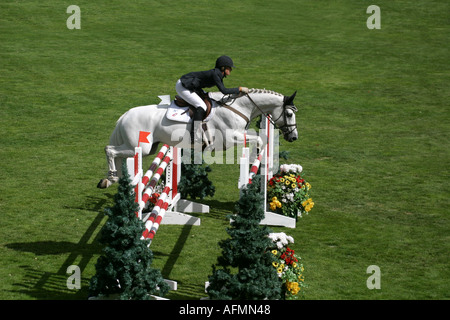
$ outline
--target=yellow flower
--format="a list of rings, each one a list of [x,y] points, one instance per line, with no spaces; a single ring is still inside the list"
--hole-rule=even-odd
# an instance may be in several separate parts
[[[276,255],[278,253],[277,250],[272,250],[272,252],[271,250],[272,254]]]
[[[297,282],[293,282],[291,288],[291,293],[295,294],[293,295],[297,294],[300,289],[299,284]]]
[[[281,202],[277,201],[276,206],[279,208],[283,207],[282,206]]]
[[[278,264],[279,266],[278,262],[273,262],[272,265],[276,268],[278,268]]]
[[[285,182],[285,179],[284,178],[280,178],[280,182],[283,183]]]
[[[272,200],[273,202],[277,201],[277,197],[273,197]]]
[[[295,295],[299,292],[297,291],[300,291],[300,288],[295,288],[291,290],[291,292],[294,296]]]
[[[296,188],[296,184],[294,183],[292,183],[291,186],[294,190]]]
[[[295,295],[296,294],[297,294],[300,289],[298,283],[296,282],[291,282],[287,281],[286,283],[286,287],[291,293]]]
[[[311,190],[311,184],[307,182],[306,181],[306,185],[309,191],[310,188]]]
[[[285,183],[287,185],[289,185],[291,182],[288,180],[286,180]]]
[[[277,273],[282,273],[283,270],[280,266],[277,270]]]
[[[303,206],[306,212],[308,212],[313,208],[314,204],[314,203],[311,198],[308,199],[302,202],[302,206]]]
[[[297,265],[294,261],[292,264],[293,268],[296,268],[297,266]]]
[[[272,202],[270,204],[270,209],[273,211],[277,210],[276,209],[276,204]]]

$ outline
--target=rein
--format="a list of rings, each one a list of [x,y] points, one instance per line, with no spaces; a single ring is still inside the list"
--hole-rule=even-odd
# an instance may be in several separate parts
[[[283,111],[281,115],[275,120],[272,120],[272,117],[268,114],[264,113],[262,109],[255,103],[248,93],[246,93],[246,95],[255,107],[260,111],[262,115],[267,118],[269,122],[273,125],[275,129],[279,129],[283,131],[283,133],[288,134],[289,134],[294,131],[297,127],[297,125],[295,124],[288,125],[287,122],[286,115],[285,110],[286,112],[287,107],[286,103],[283,103],[283,107],[282,105]],[[282,126],[278,127],[276,123],[281,117],[282,115],[284,118],[284,123]],[[290,127],[294,127],[294,128],[287,132],[288,131],[283,129],[285,128],[289,128]]]
[[[275,128],[277,128],[275,121],[273,121],[271,116],[268,114],[264,113],[262,109],[255,103],[248,93],[245,94],[252,103],[261,113],[261,114],[265,116],[274,127]],[[278,117],[277,121],[279,119]],[[284,104],[283,107],[284,109]],[[280,116],[281,118],[281,115]]]
[[[286,113],[285,111],[288,107],[285,101],[282,107],[283,111],[277,119],[273,120],[270,114],[264,112],[253,100],[248,93],[245,94],[253,105],[260,111],[263,116],[267,118],[270,123],[274,126],[274,128],[282,130],[283,133],[288,134],[292,132],[297,128],[297,124],[287,124]],[[235,113],[241,117],[247,122],[247,127],[250,123],[250,119],[245,115],[228,104],[224,103],[222,98],[221,106]],[[275,123],[282,117],[280,116],[284,116],[284,124],[279,127]],[[292,106],[292,108],[295,112],[295,106]],[[289,127],[294,127],[293,129],[289,130]],[[233,104],[235,99],[230,103]]]

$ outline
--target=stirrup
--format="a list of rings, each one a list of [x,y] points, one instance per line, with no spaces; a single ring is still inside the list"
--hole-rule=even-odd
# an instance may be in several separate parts
[[[194,142],[201,142],[201,138],[203,134],[202,123],[201,121],[194,121],[193,121],[192,125],[191,134],[191,143],[194,144]],[[196,123],[196,122],[197,122],[197,126]]]

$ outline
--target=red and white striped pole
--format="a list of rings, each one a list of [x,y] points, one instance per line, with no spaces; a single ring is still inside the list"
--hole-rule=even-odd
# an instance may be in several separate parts
[[[152,229],[152,227],[154,223],[159,215],[162,208],[166,210],[169,204],[169,200],[168,199],[171,188],[168,186],[166,186],[158,199],[147,220],[145,223],[145,230],[143,233],[142,238],[149,238],[149,235]],[[154,234],[153,236],[150,236],[153,238]]]
[[[250,170],[249,179],[248,183],[251,184],[252,182],[253,177],[256,175],[261,164],[262,158],[263,160],[264,148],[258,156],[253,163],[251,168]]]
[[[150,180],[154,172],[160,164],[167,152],[169,148],[168,144],[164,144],[157,155],[142,179],[142,183],[146,186]]]
[[[164,159],[159,166],[149,183],[147,187],[144,191],[141,202],[139,203],[140,207],[140,209],[143,209],[146,203],[150,198],[155,188],[158,181],[160,180],[161,176],[171,160],[172,160],[172,155],[171,151],[169,151]]]

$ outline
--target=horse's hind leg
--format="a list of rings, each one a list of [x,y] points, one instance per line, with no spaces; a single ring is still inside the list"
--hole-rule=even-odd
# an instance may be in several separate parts
[[[107,188],[113,184],[113,183],[117,182],[120,176],[121,172],[121,159],[134,156],[134,149],[125,144],[119,146],[115,146],[109,145],[105,147],[105,151],[109,169],[107,178],[100,180],[97,186],[99,188]]]

